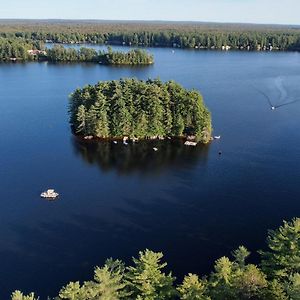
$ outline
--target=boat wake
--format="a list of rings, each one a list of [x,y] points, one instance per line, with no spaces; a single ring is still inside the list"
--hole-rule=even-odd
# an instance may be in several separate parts
[[[273,103],[270,96],[268,94],[254,86],[253,87],[256,91],[262,95],[267,101],[269,105],[272,110],[295,103],[300,101],[300,98],[288,98],[288,93],[285,87],[284,86],[282,77],[277,77],[275,80],[275,86],[279,92],[279,99],[278,104]]]

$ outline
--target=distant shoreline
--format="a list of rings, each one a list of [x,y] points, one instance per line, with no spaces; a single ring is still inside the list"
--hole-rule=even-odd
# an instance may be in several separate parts
[[[63,44],[67,43],[74,44],[87,43],[103,45],[113,45],[141,47],[162,47],[188,49],[213,49],[228,50],[232,49],[239,50],[270,51],[274,50],[285,51],[300,51],[300,25],[278,25],[256,24],[224,23],[179,22],[143,21],[120,21],[70,20],[0,20],[0,37],[5,38],[16,38],[29,40],[44,43],[50,42]]]
[[[24,18],[0,18],[0,25],[5,24],[17,24],[24,23],[31,24],[29,23],[35,24],[39,23],[44,24],[46,23],[51,24],[63,24],[68,23],[94,24],[155,24],[161,24],[192,25],[202,25],[225,26],[233,26],[256,27],[272,27],[293,28],[298,27],[300,30],[300,24],[291,24],[269,23],[241,22],[221,22],[205,21],[201,21],[191,20],[193,21],[181,20],[177,21],[173,20],[137,20],[139,19],[133,20],[125,19],[121,20],[105,19],[67,19],[45,18],[38,19]]]

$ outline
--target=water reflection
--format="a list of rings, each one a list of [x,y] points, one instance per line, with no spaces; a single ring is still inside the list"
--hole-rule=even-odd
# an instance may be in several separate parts
[[[125,146],[121,141],[116,144],[111,142],[85,141],[74,138],[72,140],[75,152],[82,157],[85,162],[89,164],[94,164],[98,165],[102,172],[106,172],[114,170],[123,175],[131,174],[135,172],[140,172],[148,175],[161,173],[171,168],[175,168],[184,166],[191,167],[199,163],[204,164],[206,163],[209,150],[209,145],[199,145],[196,147],[185,146],[182,141],[140,141],[136,143]],[[153,150],[154,146],[158,151]]]

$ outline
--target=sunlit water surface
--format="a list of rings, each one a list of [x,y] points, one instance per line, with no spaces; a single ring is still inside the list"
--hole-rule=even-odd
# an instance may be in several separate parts
[[[206,273],[211,270],[215,259],[230,252],[242,243],[254,252],[253,261],[257,260],[256,249],[263,248],[267,229],[276,227],[285,219],[300,215],[299,188],[300,162],[300,101],[300,53],[262,53],[197,51],[161,49],[149,49],[155,56],[154,66],[136,68],[103,66],[95,64],[54,64],[46,63],[0,64],[0,199],[0,298],[5,299],[12,290],[34,291],[43,296],[57,294],[59,287],[72,280],[86,280],[91,279],[94,265],[102,265],[106,257],[121,258],[127,262],[140,250],[147,248],[164,252],[169,267],[179,279],[188,272]],[[174,79],[187,88],[200,90],[212,114],[214,133],[222,138],[208,145],[190,148],[179,143],[155,142],[149,144],[141,143],[131,146],[77,142],[72,136],[68,123],[68,95],[76,88],[102,80],[119,79],[128,75],[143,79],[160,77],[164,81]],[[61,195],[57,201],[48,202],[38,197],[42,190],[54,187]],[[152,152],[155,145],[160,151]]]

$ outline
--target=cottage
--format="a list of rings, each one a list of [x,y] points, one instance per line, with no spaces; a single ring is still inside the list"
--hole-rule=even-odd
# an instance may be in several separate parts
[[[33,56],[43,55],[47,55],[46,51],[42,50],[39,50],[35,49],[36,50],[30,50],[26,51],[29,52],[27,53]]]

